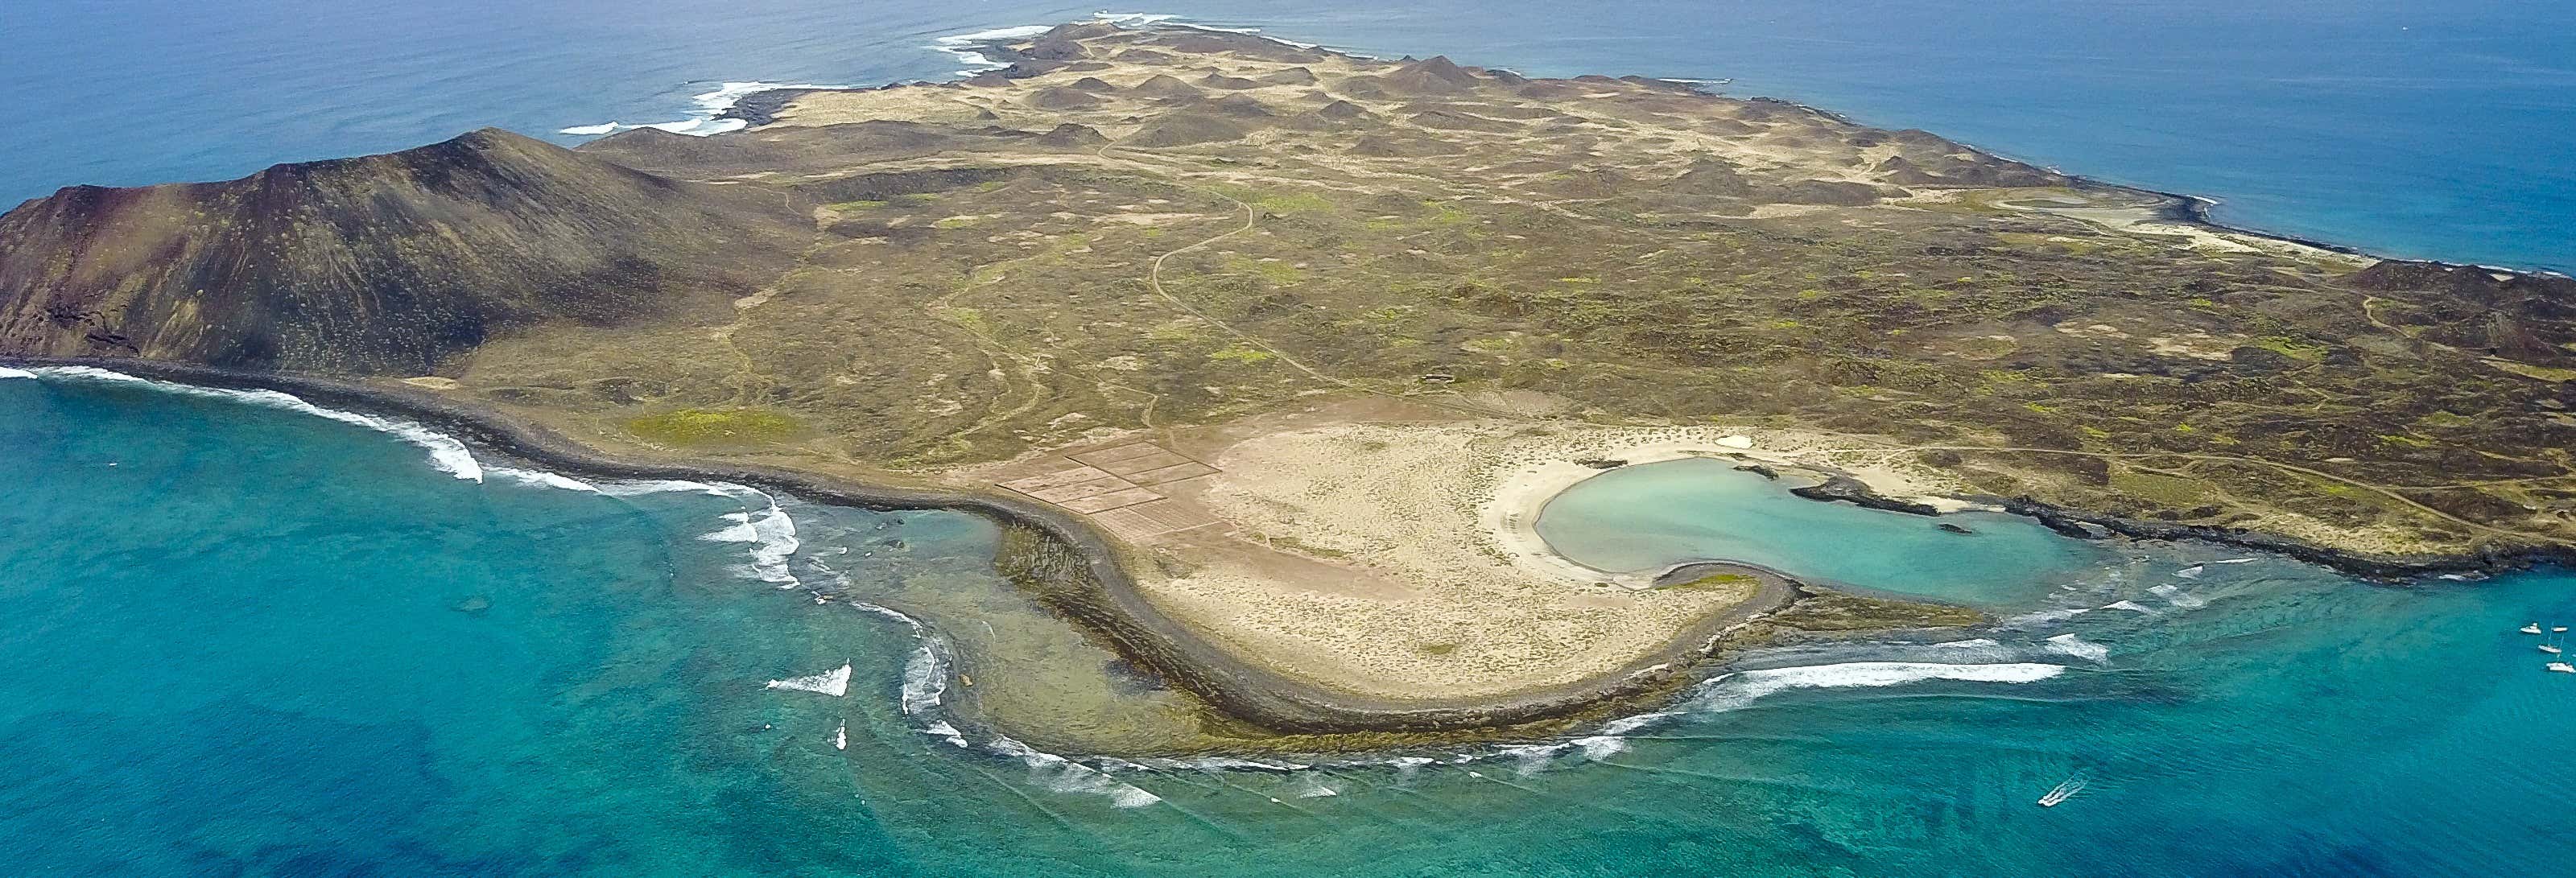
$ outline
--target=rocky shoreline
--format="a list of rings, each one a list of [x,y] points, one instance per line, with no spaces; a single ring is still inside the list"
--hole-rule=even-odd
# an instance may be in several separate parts
[[[2074,539],[2099,540],[2116,536],[2136,540],[2204,542],[2281,555],[2368,580],[2391,584],[2443,574],[2491,575],[2545,565],[2576,567],[2576,547],[2532,546],[2490,550],[2464,555],[2373,555],[2326,547],[2300,540],[2243,529],[2119,517],[2058,506],[2025,496],[1964,498],[1999,506],[2004,512],[2027,517],[2056,532]],[[1865,483],[1846,474],[1827,471],[1825,483],[1788,489],[1794,495],[1823,502],[1846,502],[1866,508],[1935,517],[1941,512],[1924,503],[1879,495]],[[1772,476],[1767,467],[1738,467]]]
[[[2464,555],[2422,555],[2378,556],[2333,549],[2299,540],[2242,529],[2125,518],[2062,508],[2026,497],[2000,500],[2005,511],[2026,516],[2055,531],[2074,538],[2095,540],[2118,536],[2136,540],[2197,541],[2276,554],[2336,570],[2355,577],[2383,583],[2401,583],[2429,576],[2452,574],[2489,575],[2551,565],[2576,567],[2576,548],[2537,546],[2490,550]]]

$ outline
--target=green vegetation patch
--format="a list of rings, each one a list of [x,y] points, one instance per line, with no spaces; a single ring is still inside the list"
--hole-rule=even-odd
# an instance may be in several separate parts
[[[2173,508],[2189,508],[2207,503],[2213,497],[2209,484],[2200,480],[2156,473],[2143,472],[2127,468],[2114,468],[2110,475],[2110,487],[2124,494]]]
[[[1243,202],[1276,214],[1327,212],[1334,209],[1334,203],[1320,195],[1303,191],[1272,191],[1258,190],[1241,187],[1224,187],[1227,194]]]
[[[685,409],[633,418],[625,422],[626,429],[635,435],[658,443],[687,446],[756,444],[781,441],[801,433],[804,428],[796,419],[775,411],[753,408],[726,408],[722,409]]]
[[[1258,259],[1240,254],[1228,254],[1225,268],[1232,273],[1255,275],[1274,285],[1290,285],[1298,283],[1304,279],[1304,271],[1292,264],[1274,259]]]
[[[1750,574],[1727,572],[1719,572],[1667,587],[1674,590],[1691,591],[1702,591],[1724,589],[1729,589],[1742,584],[1754,582],[1758,579]]]
[[[1242,345],[1235,345],[1212,352],[1208,356],[1213,360],[1252,364],[1256,364],[1275,358],[1270,352]]]
[[[2276,335],[2261,338],[2252,342],[2253,346],[2279,353],[2304,362],[2314,362],[2320,360],[2330,349],[2327,345],[2311,342],[2296,338]]]

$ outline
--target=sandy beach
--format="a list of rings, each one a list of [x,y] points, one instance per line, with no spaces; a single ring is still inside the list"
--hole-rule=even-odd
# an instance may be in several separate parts
[[[1320,685],[1396,700],[1490,697],[1604,677],[1661,655],[1711,617],[1759,611],[1755,587],[1648,590],[1656,571],[1605,571],[1583,566],[1552,551],[1534,528],[1545,502],[1615,461],[1631,464],[1698,456],[1735,458],[1780,469],[1795,479],[1833,443],[1805,434],[1710,427],[1607,427],[1486,420],[1444,422],[1335,422],[1329,418],[1225,441],[1206,456],[1221,472],[1181,487],[1174,496],[1204,508],[1227,526],[1149,543],[1173,573],[1140,578],[1140,589],[1173,616],[1257,663]],[[1949,486],[1881,464],[1863,478],[1888,495],[1927,495]]]

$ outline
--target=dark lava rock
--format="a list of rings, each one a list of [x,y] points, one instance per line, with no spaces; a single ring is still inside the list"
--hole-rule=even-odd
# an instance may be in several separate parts
[[[1938,510],[1927,504],[1892,499],[1877,495],[1864,484],[1847,476],[1833,475],[1824,484],[1790,489],[1792,494],[1812,500],[1849,502],[1862,507],[1929,516],[1940,514]]]

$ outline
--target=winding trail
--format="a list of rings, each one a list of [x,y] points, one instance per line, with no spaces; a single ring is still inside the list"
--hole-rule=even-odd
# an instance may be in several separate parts
[[[1441,399],[1426,395],[1389,392],[1318,370],[1256,335],[1208,314],[1166,290],[1161,279],[1166,262],[1174,256],[1204,248],[1256,228],[1260,209],[1224,192],[1188,184],[1170,170],[1145,162],[1108,156],[1111,146],[1101,146],[1094,154],[1103,161],[1155,174],[1196,191],[1224,200],[1245,213],[1242,224],[1225,232],[1164,252],[1150,261],[1146,279],[1149,290],[1178,310],[1211,325],[1240,342],[1251,345],[1316,380],[1351,391],[1427,404],[1485,416],[1521,419],[1534,419],[1525,415],[1483,407],[1455,399]]]

